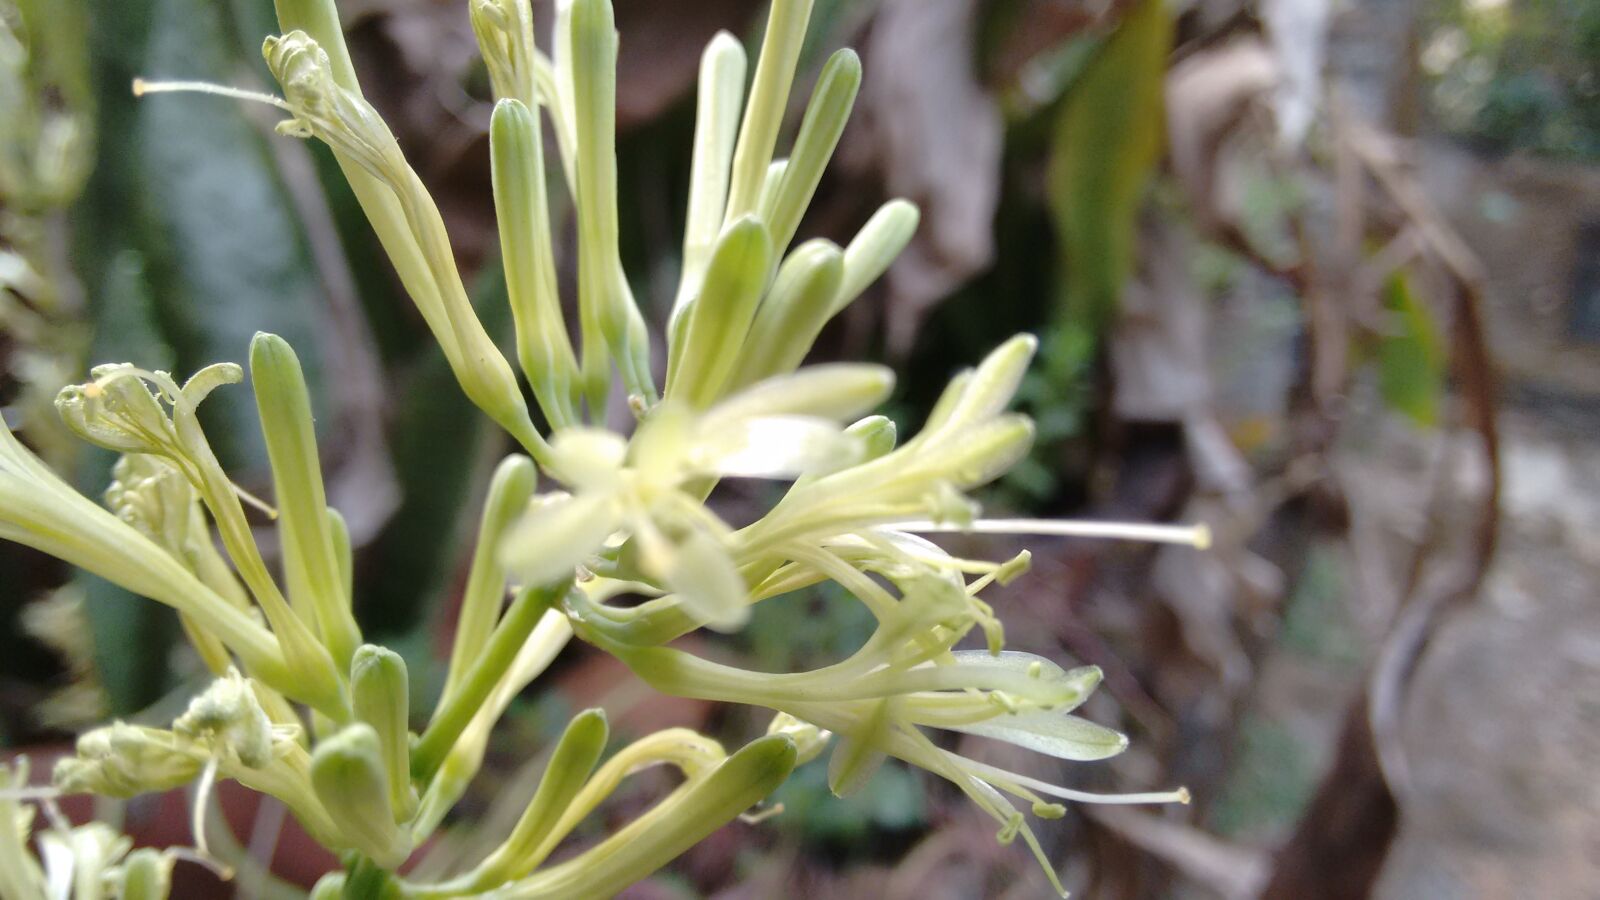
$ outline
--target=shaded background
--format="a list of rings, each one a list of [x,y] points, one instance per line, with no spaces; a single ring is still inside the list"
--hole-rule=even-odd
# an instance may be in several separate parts
[[[1600,797],[1589,763],[1600,755],[1600,538],[1600,5],[1588,0],[1227,0],[818,0],[793,112],[832,49],[858,46],[867,74],[857,113],[802,232],[844,242],[882,200],[903,195],[922,206],[923,230],[892,273],[825,333],[819,356],[886,360],[902,374],[893,417],[913,428],[949,375],[1019,329],[1041,334],[1045,349],[1022,399],[1041,427],[1036,453],[985,498],[992,512],[1210,522],[1219,537],[1213,552],[1039,540],[1032,574],[995,596],[1013,647],[1103,666],[1108,678],[1088,714],[1130,732],[1133,748],[1114,762],[1072,767],[975,745],[962,751],[1082,788],[1141,790],[1187,784],[1196,802],[1184,809],[1077,808],[1040,832],[1075,892],[1094,898],[1592,897]],[[0,407],[33,446],[92,493],[105,486],[110,459],[63,436],[48,401],[95,362],[128,360],[181,372],[242,356],[254,330],[282,333],[299,349],[313,387],[331,494],[357,541],[357,613],[369,636],[405,652],[423,705],[436,693],[483,485],[508,442],[464,400],[322,147],[272,136],[276,111],[203,96],[131,98],[134,75],[271,87],[257,50],[274,23],[267,0],[0,1]],[[832,799],[815,764],[781,789],[782,816],[726,828],[627,897],[1035,897],[1048,891],[1030,860],[944,782],[890,764],[854,799]],[[0,741],[39,756],[105,716],[167,720],[200,682],[168,610],[0,544]],[[507,331],[489,186],[487,85],[461,0],[349,0],[341,4],[364,85],[440,203],[487,325]],[[619,114],[625,262],[650,319],[663,321],[676,280],[699,51],[718,27],[753,41],[763,5],[745,0],[616,0],[622,43]],[[742,741],[764,725],[750,711],[654,697],[608,658],[575,646],[505,720],[483,776],[424,865],[446,865],[496,842],[531,791],[548,740],[575,709],[604,704],[622,738],[675,724]],[[825,593],[761,605],[748,631],[710,649],[763,669],[817,666],[850,651],[869,627],[864,611]],[[281,807],[227,799],[234,830],[291,881],[312,879],[330,861],[281,826]],[[213,442],[242,485],[264,489],[268,471],[243,392],[207,405]],[[184,843],[183,798],[169,795],[109,810],[145,841]],[[607,807],[613,825],[654,796],[644,782]],[[971,552],[1002,559],[1021,547],[986,539]],[[771,502],[753,489],[730,505]]]

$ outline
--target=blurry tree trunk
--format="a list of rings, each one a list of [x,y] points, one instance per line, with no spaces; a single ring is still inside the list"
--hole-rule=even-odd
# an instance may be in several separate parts
[[[1279,850],[1273,872],[1260,900],[1353,900],[1369,896],[1382,868],[1397,829],[1397,805],[1382,775],[1371,728],[1366,693],[1359,693],[1347,711],[1335,759],[1295,832]]]

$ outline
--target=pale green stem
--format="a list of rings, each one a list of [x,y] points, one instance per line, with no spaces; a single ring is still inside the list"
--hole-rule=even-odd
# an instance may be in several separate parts
[[[544,856],[538,852],[560,823],[562,814],[570,808],[592,773],[604,749],[608,733],[603,710],[587,710],[573,719],[557,744],[533,798],[508,838],[475,869],[457,882],[463,893],[476,893],[525,876],[543,862]]]
[[[485,503],[459,615],[441,702],[446,702],[459,687],[482,648],[487,645],[505,600],[507,571],[499,561],[499,548],[503,534],[526,509],[536,487],[537,475],[527,457],[513,455],[503,461],[494,474]]]
[[[756,209],[765,175],[773,156],[813,5],[813,0],[774,0],[770,8],[767,27],[735,152],[731,187],[724,222],[731,223]]]
[[[458,691],[442,703],[414,748],[412,759],[412,775],[419,781],[426,782],[431,779],[468,724],[493,691],[548,608],[563,596],[571,585],[567,582],[551,587],[525,589],[509,609],[463,680]]]
[[[796,753],[793,741],[785,735],[772,735],[750,743],[702,778],[693,779],[656,806],[584,854],[485,896],[521,900],[609,896],[644,878],[771,793],[793,771]]]

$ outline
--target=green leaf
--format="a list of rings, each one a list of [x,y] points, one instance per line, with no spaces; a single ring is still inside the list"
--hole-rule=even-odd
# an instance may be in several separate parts
[[[1069,91],[1055,121],[1048,185],[1048,199],[1066,269],[1057,328],[1064,334],[1076,332],[1097,336],[1112,320],[1134,260],[1137,215],[1147,185],[1162,155],[1164,136],[1164,78],[1172,37],[1172,22],[1162,0],[1141,0],[1086,65]]]
[[[1428,428],[1437,425],[1440,401],[1445,387],[1445,355],[1438,325],[1425,301],[1415,292],[1404,272],[1398,272],[1390,279],[1385,291],[1385,305],[1391,315],[1393,331],[1381,340],[1377,354],[1380,390],[1386,403],[1421,427]]]

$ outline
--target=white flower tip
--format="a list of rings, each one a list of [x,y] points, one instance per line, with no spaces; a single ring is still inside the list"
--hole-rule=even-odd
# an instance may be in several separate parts
[[[1201,551],[1210,550],[1213,544],[1213,534],[1208,524],[1204,523],[1199,523],[1193,527],[1193,532],[1192,543],[1194,548]]]
[[[737,38],[725,28],[715,34],[707,46],[707,55],[712,55],[733,52],[743,53],[743,46]]]

